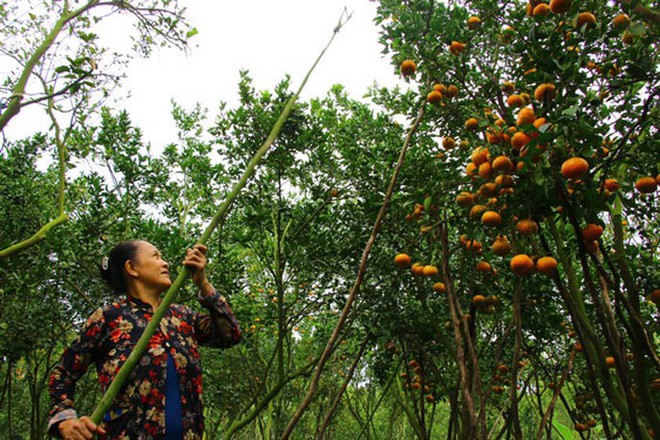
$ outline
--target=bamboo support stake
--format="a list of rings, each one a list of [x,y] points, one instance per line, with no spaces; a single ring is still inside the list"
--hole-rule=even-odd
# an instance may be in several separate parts
[[[250,161],[242,177],[236,184],[216,213],[197,243],[205,244],[217,226],[223,222],[231,206],[241,190],[245,185],[278,135],[280,131],[309,78],[341,28],[352,17],[344,11],[329,41],[307,73],[295,94],[289,99],[267,138]],[[150,340],[166,311],[174,300],[177,292],[188,277],[190,272],[187,267],[183,267],[172,285],[168,290],[130,355],[120,369],[91,416],[91,420],[98,425],[101,421],[104,413],[108,410],[128,376],[140,359]],[[347,18],[343,21],[345,13]]]

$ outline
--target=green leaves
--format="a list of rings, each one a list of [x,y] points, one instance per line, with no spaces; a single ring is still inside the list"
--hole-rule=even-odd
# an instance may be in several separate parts
[[[191,38],[199,33],[198,29],[194,27],[192,28],[186,32],[186,38]]]

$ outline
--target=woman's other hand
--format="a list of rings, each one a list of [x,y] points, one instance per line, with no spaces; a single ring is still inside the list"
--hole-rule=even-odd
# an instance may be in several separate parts
[[[95,434],[104,434],[106,433],[104,429],[97,425],[88,417],[84,416],[84,417],[64,420],[59,423],[58,427],[61,437],[65,440],[86,440],[93,439]]]
[[[211,293],[213,289],[206,277],[206,273],[205,268],[207,264],[207,260],[206,256],[207,250],[207,246],[200,244],[195,244],[193,247],[188,249],[186,256],[183,262],[183,265],[189,268],[191,272],[193,282],[196,284],[201,291],[202,295],[205,296]]]

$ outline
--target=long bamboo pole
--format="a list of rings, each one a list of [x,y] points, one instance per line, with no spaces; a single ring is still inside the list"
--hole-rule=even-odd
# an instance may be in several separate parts
[[[245,185],[278,135],[309,78],[341,28],[351,17],[344,11],[330,39],[307,73],[297,91],[288,101],[271,130],[270,134],[252,158],[240,180],[234,186],[232,190],[218,210],[198,241],[198,243],[205,244],[217,226],[223,222],[231,206],[241,190]],[[140,359],[160,321],[175,298],[178,291],[189,276],[189,271],[187,267],[183,267],[172,285],[168,290],[130,355],[120,369],[91,416],[91,420],[97,424],[101,422],[103,415],[109,409],[127,377]]]

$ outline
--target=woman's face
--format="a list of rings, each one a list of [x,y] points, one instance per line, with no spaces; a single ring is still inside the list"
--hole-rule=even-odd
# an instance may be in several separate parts
[[[137,251],[133,262],[136,275],[134,279],[138,282],[155,289],[163,291],[170,287],[172,283],[169,271],[169,264],[163,260],[161,254],[155,246],[148,242],[144,241],[139,241],[137,245]]]

